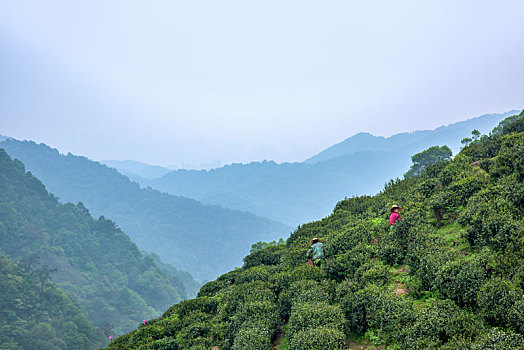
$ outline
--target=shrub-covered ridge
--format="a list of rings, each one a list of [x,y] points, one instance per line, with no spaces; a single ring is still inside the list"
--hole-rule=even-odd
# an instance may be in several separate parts
[[[390,181],[378,195],[346,199],[338,203],[331,216],[299,227],[288,239],[285,245],[270,246],[253,252],[245,258],[245,267],[236,269],[203,286],[196,298],[173,306],[161,317],[114,341],[109,349],[270,349],[277,335],[284,331],[285,345],[289,350],[346,349],[349,339],[368,339],[385,348],[398,349],[524,349],[524,159],[524,112],[502,122],[489,136],[483,136],[467,145],[455,158],[427,166],[419,175]],[[326,245],[327,258],[322,268],[305,265],[305,255],[309,239],[320,237]],[[390,231],[388,223],[388,209],[394,203],[404,207],[401,221]]]

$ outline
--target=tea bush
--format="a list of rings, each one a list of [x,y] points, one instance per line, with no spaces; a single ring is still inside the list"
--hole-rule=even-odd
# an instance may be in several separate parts
[[[499,329],[493,329],[488,332],[480,336],[478,340],[472,344],[470,349],[475,350],[524,350],[524,339],[521,335],[512,333],[508,333],[503,331]]]
[[[353,293],[347,293],[342,300],[342,308],[348,321],[348,326],[350,331],[363,333],[370,328],[368,321],[368,315],[372,309],[376,306],[376,301],[380,298],[381,290],[378,286],[370,285]]]
[[[296,304],[292,307],[291,314],[288,325],[289,333],[291,339],[296,333],[308,328],[316,328],[328,325],[343,332],[346,321],[343,312],[339,307],[330,305],[325,302],[318,302],[316,303],[302,303]]]
[[[330,326],[323,326],[316,328],[310,328],[297,332],[289,341],[289,350],[341,350],[347,348],[346,336],[338,328]]]
[[[272,246],[256,251],[248,255],[243,259],[244,263],[244,268],[250,268],[255,266],[264,265],[278,265],[281,261],[281,257],[284,247],[278,246]]]
[[[279,308],[281,317],[287,320],[292,306],[297,303],[303,303],[308,302],[312,303],[321,302],[329,302],[331,299],[330,293],[319,283],[313,280],[304,280],[295,282],[287,289],[280,294],[279,299]]]
[[[441,296],[452,300],[461,306],[472,306],[476,303],[477,295],[486,278],[486,273],[476,260],[456,259],[448,262],[441,266],[436,274],[435,287],[439,291]]]
[[[452,301],[446,300],[437,300],[426,308],[418,310],[415,321],[412,325],[403,329],[398,335],[398,342],[401,348],[409,349],[424,348],[437,348],[455,337],[462,337],[467,340],[473,339],[479,334],[482,329],[482,322],[474,315],[458,307]],[[426,347],[421,347],[424,343]]]
[[[273,332],[264,325],[262,325],[256,322],[250,322],[245,324],[238,332],[235,337],[231,350],[258,350],[271,349],[271,338]]]
[[[522,294],[512,282],[504,279],[505,278],[493,278],[485,283],[481,288],[478,294],[478,305],[481,313],[490,324],[495,325],[504,325],[508,322],[509,312],[513,307],[518,298]]]

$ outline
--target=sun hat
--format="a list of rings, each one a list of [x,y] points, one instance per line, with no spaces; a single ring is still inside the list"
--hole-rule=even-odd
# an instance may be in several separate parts
[[[391,212],[395,211],[394,210],[394,209],[398,209],[397,208],[401,210],[403,209],[399,206],[395,204],[396,205],[392,205],[390,211]]]
[[[315,244],[313,243],[321,242],[321,240],[315,237],[316,238],[314,238],[310,241],[310,245]]]

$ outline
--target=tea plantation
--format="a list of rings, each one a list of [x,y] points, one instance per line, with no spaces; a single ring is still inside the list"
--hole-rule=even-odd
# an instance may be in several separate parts
[[[244,265],[204,285],[196,298],[174,305],[159,318],[147,322],[134,331],[118,338],[110,344],[109,349],[229,349],[258,350],[262,349],[317,350],[348,349],[350,342],[372,343],[383,349],[524,349],[524,198],[524,113],[505,119],[491,134],[475,138],[453,160],[443,160],[427,166],[417,175],[390,181],[378,195],[344,199],[338,203],[331,216],[299,227],[284,243],[253,250],[244,260]],[[327,256],[321,268],[306,265],[305,253],[313,236],[324,241]],[[393,203],[404,207],[401,221],[390,231],[388,210]]]

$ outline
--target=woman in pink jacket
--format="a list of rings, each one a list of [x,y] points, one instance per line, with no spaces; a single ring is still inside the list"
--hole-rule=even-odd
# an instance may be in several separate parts
[[[399,213],[402,209],[401,207],[397,205],[393,205],[390,210],[391,215],[390,218],[390,225],[392,228],[394,224],[395,225],[398,220],[401,220]]]

